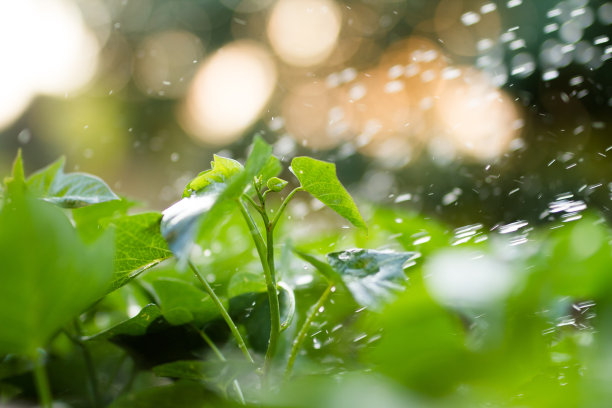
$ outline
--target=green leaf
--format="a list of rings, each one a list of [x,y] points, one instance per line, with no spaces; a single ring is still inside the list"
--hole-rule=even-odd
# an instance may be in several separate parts
[[[193,323],[199,327],[219,316],[218,310],[211,298],[204,292],[187,282],[178,279],[170,278],[160,278],[152,282],[153,287],[160,300],[161,310],[163,315],[170,324],[177,325],[189,323]]]
[[[155,323],[157,325],[165,324],[162,314],[158,306],[154,304],[149,304],[142,308],[139,313],[135,316],[89,338],[86,340],[108,340],[118,336],[141,336],[147,333],[149,327]]]
[[[112,273],[112,235],[106,234],[90,246],[83,243],[64,213],[54,206],[28,196],[11,195],[0,213],[0,258],[2,262],[0,279],[0,355],[10,353],[32,355],[38,347],[43,347],[56,332],[82,312],[103,294],[108,286]]]
[[[231,298],[250,293],[259,293],[266,292],[266,284],[263,275],[251,272],[237,272],[231,278],[228,287],[228,297]]]
[[[139,274],[148,269],[173,256],[159,230],[161,214],[153,212],[121,217],[108,220],[108,224],[115,234],[115,267],[110,292],[124,285]]]
[[[405,280],[404,265],[418,256],[417,252],[398,252],[387,250],[382,251],[356,248],[328,254],[327,259],[330,265],[340,276],[342,281],[354,298],[360,305],[376,310],[380,310],[384,303],[393,297],[394,292],[404,289],[399,283]]]
[[[286,186],[289,183],[285,180],[281,179],[277,177],[271,177],[267,182],[267,186],[271,191],[278,192],[282,191]]]
[[[92,175],[84,173],[64,173],[64,169],[65,159],[62,157],[55,162],[36,172],[29,177],[26,183],[28,188],[34,195],[54,204],[67,208],[76,208],[113,200],[119,200],[119,198],[102,179]]]
[[[296,249],[293,249],[296,254],[301,258],[313,266],[330,281],[335,282],[341,282],[341,275],[336,271],[327,263],[318,259],[317,257]]]
[[[182,197],[187,197],[204,189],[214,183],[226,183],[235,175],[243,171],[244,167],[238,161],[220,156],[214,154],[211,164],[211,169],[202,172],[187,184]]]
[[[21,149],[19,149],[16,157],[13,163],[12,170],[12,175],[4,179],[5,186],[7,191],[2,194],[12,194],[14,195],[23,194],[25,183],[23,162]]]
[[[264,286],[263,291],[257,293],[255,292],[245,293],[239,296],[230,297],[229,302],[229,310],[236,323],[243,323],[247,333],[247,338],[251,346],[258,352],[265,352],[268,344],[270,331],[270,312],[268,295]],[[291,323],[295,313],[295,296],[290,287],[283,283],[279,282],[278,289],[280,316],[282,330],[286,329]]]
[[[121,216],[126,216],[129,209],[138,203],[121,197],[121,200],[115,200],[109,201],[95,205],[78,208],[72,210],[72,218],[79,234],[87,243],[98,238],[106,229],[109,223],[108,219],[113,218],[117,218]]]
[[[154,367],[153,371],[157,376],[178,379],[201,381],[222,385],[222,389],[227,386],[237,377],[254,372],[254,365],[248,361],[242,359],[228,361],[212,360],[208,361],[196,360],[185,360],[168,363]]]
[[[295,315],[295,295],[293,290],[287,283],[280,281],[282,282],[278,282],[279,293],[280,313],[281,326],[281,331],[286,330],[291,324]]]
[[[328,264],[311,255],[298,250],[294,250],[297,255],[311,264],[329,280],[346,287],[358,304],[376,310],[380,310],[384,303],[393,298],[393,293],[403,289],[399,282],[405,280],[404,265],[418,256],[417,252],[403,252],[370,250],[357,248],[339,252],[327,254]]]
[[[32,370],[34,365],[30,359],[21,357],[14,355],[9,355],[0,358],[0,380],[22,374]]]
[[[230,408],[240,406],[227,401],[222,401],[210,391],[206,389],[204,385],[192,382],[179,382],[165,386],[142,389],[120,397],[111,404],[108,408],[148,408],[152,407],[161,408],[191,407],[204,408],[223,407]]]
[[[252,181],[258,176],[263,177],[263,172],[275,167],[271,156],[272,148],[257,136],[254,142],[254,146],[243,170],[235,173],[227,181],[210,183],[196,193],[184,198],[164,211],[161,226],[162,235],[166,240],[170,249],[181,262],[185,262],[188,257],[196,239],[209,230],[222,218],[226,212],[237,205],[236,200],[247,191]]]
[[[308,157],[295,157],[291,163],[291,169],[300,182],[303,189],[345,218],[355,226],[362,229],[367,230],[367,226],[352,198],[337,178],[335,164],[318,160]]]

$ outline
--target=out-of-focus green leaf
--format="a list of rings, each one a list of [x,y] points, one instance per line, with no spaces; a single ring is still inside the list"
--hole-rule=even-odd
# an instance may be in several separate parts
[[[104,181],[97,177],[86,173],[64,173],[64,169],[65,159],[62,157],[55,162],[31,175],[26,182],[28,189],[35,195],[47,201],[66,208],[76,208],[92,204],[100,203],[113,200],[119,200],[119,198]]]
[[[578,299],[596,298],[603,294],[609,293],[612,286],[612,275],[609,268],[612,263],[612,248],[610,244],[612,237],[606,225],[596,218],[587,214],[583,219],[567,224],[562,228],[555,229],[547,236],[542,249],[536,256],[536,263],[541,271],[545,274],[553,292],[559,296],[571,296]]]
[[[137,203],[121,197],[121,200],[115,200],[109,201],[95,205],[77,208],[72,210],[72,217],[78,232],[85,241],[89,242],[98,238],[106,229],[109,223],[108,219],[127,215],[127,211]]]
[[[217,308],[211,298],[205,293],[187,282],[178,279],[170,278],[160,278],[152,282],[155,291],[159,298],[162,313],[168,322],[174,325],[178,325],[190,323],[200,326],[218,317],[219,313]]]
[[[194,242],[199,236],[212,228],[224,215],[230,209],[236,206],[236,200],[245,192],[256,177],[261,176],[264,171],[268,171],[272,158],[271,154],[272,148],[257,136],[254,142],[253,149],[247,161],[243,170],[233,173],[229,180],[207,184],[196,193],[184,198],[164,211],[161,226],[162,235],[166,240],[170,249],[181,262],[185,261],[189,255]]]
[[[22,195],[25,189],[25,180],[23,162],[21,149],[19,149],[16,157],[13,163],[11,176],[4,179],[4,183],[7,191],[3,192],[3,197],[7,194],[12,194],[16,196]]]
[[[200,360],[177,361],[157,366],[153,368],[153,372],[158,376],[179,379],[203,381],[220,385],[224,388],[232,382],[237,377],[253,373],[255,366],[248,361],[242,359],[229,361],[213,360],[204,361]]]
[[[112,273],[112,236],[108,233],[91,245],[84,244],[64,214],[54,206],[27,196],[9,195],[0,214],[0,257],[2,264],[0,281],[0,354],[14,353],[32,355],[37,348],[45,346],[52,336],[104,293],[108,286]]]
[[[161,214],[153,212],[121,217],[108,220],[108,225],[115,233],[115,266],[112,283],[110,290],[114,290],[124,285],[139,274],[172,256],[171,252],[161,234],[159,229]]]
[[[0,380],[27,372],[33,369],[33,364],[31,360],[15,355],[7,355],[0,359]]]
[[[151,408],[149,407],[164,408],[190,407],[197,408],[217,408],[224,407],[229,408],[239,406],[228,401],[222,401],[210,391],[206,389],[204,385],[192,382],[178,382],[171,385],[140,390],[126,395],[119,398],[112,403],[109,408]]]
[[[117,336],[125,335],[126,336],[137,336],[144,335],[152,324],[156,322],[158,324],[162,323],[163,318],[160,310],[158,306],[154,304],[150,304],[141,309],[141,310],[137,315],[108,329],[89,338],[89,340],[107,340]]]
[[[228,297],[231,298],[239,296],[248,293],[257,293],[266,292],[266,283],[263,274],[258,274],[251,272],[238,272],[232,276],[228,286]]]
[[[467,369],[464,331],[459,318],[446,311],[429,297],[423,288],[418,286],[407,292],[387,308],[383,314],[370,316],[375,327],[382,331],[383,336],[376,346],[365,349],[363,353],[366,363],[372,364],[376,371],[380,372],[403,384],[412,390],[432,395],[444,395],[451,391],[458,383]]]
[[[355,226],[362,229],[367,230],[367,226],[352,198],[337,178],[335,164],[318,160],[308,157],[295,157],[291,163],[291,169],[300,182],[303,189],[345,218]]]
[[[270,331],[270,316],[269,301],[267,292],[263,291],[258,293],[246,293],[229,299],[229,311],[236,322],[244,325],[247,333],[247,338],[250,345],[254,349],[259,352],[265,352],[268,344]],[[293,292],[285,285],[279,285],[279,293],[278,291],[280,314],[280,320],[284,330],[291,322],[295,313],[295,298]]]
[[[173,361],[198,358],[207,347],[198,330],[193,324],[174,325],[167,321],[157,305],[151,304],[143,308],[138,315],[94,336],[88,337],[89,341],[107,340],[126,350],[140,367],[147,369],[157,365]],[[222,325],[216,326],[214,322],[210,328],[212,335],[218,340],[227,338],[227,328]]]

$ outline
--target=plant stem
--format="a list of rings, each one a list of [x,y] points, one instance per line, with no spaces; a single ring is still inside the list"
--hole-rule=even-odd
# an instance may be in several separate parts
[[[188,262],[195,275],[202,284],[209,295],[217,307],[220,313],[226,322],[236,341],[243,354],[244,354],[248,361],[255,363],[249,352],[244,340],[241,335],[231,317],[224,306],[221,301],[208,283],[201,275],[199,271],[190,259]]]
[[[285,371],[285,379],[289,379],[298,353],[304,341],[312,323],[319,312],[319,310],[327,300],[332,291],[334,284],[330,283],[310,311],[299,332],[293,344],[288,362]]]
[[[240,208],[244,218],[248,226],[255,243],[264,272],[270,308],[271,320],[270,336],[265,358],[263,370],[265,375],[268,373],[272,359],[275,355],[279,336],[280,336],[280,308],[278,298],[274,265],[273,228],[268,219],[265,209],[265,202],[262,202],[262,212],[260,212],[266,229],[266,243],[264,244],[261,234],[244,203],[240,201]],[[261,193],[257,190],[258,196],[262,199]]]
[[[271,223],[271,228],[273,231],[281,216],[284,210],[288,204],[297,192],[302,191],[304,189],[300,186],[291,191],[283,201],[280,206],[277,212],[277,213]]]
[[[243,194],[242,197],[243,198],[252,205],[252,207],[256,209],[261,215],[263,211],[263,210],[262,206],[258,205],[249,195],[245,194]]]
[[[220,350],[216,346],[207,334],[201,329],[196,328],[196,329],[200,335],[213,351],[219,359],[221,361],[225,363],[226,359]],[[238,397],[239,401],[242,405],[246,405],[244,398],[241,388],[237,379],[233,379],[233,387]]]
[[[81,349],[88,374],[92,401],[92,405],[94,408],[100,406],[100,398],[98,388],[98,379],[97,374],[89,348],[85,345],[81,339],[82,337],[82,330],[78,319],[77,317],[74,321],[76,336],[73,336],[66,332],[69,338]]]
[[[264,271],[267,269],[267,263],[265,266],[266,258],[266,252],[267,252],[263,238],[255,222],[248,211],[245,204],[240,200],[238,200],[240,205],[239,206],[244,219],[248,226],[262,264]]]
[[[270,307],[271,323],[269,342],[265,357],[264,368],[264,374],[268,373],[272,360],[276,352],[278,341],[280,334],[280,309],[276,282],[274,258],[273,233],[273,228],[272,224],[267,223],[266,231],[267,243],[267,257],[268,271],[265,275]]]
[[[47,374],[44,365],[43,351],[40,351],[38,356],[34,358],[34,374],[36,386],[40,404],[44,408],[52,408],[52,397]]]

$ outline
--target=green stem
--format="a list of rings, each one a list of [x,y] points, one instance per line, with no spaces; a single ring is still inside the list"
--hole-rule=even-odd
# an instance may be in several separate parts
[[[298,334],[293,344],[288,362],[285,371],[285,379],[289,379],[298,353],[307,335],[311,325],[318,314],[320,309],[326,301],[331,293],[334,286],[331,282],[322,294],[315,305],[311,309]]]
[[[196,328],[196,329],[200,335],[213,351],[219,359],[221,361],[225,363],[226,359],[222,353],[217,347],[207,334],[203,330]],[[233,387],[238,397],[239,401],[244,406],[246,403],[240,386],[238,380],[234,379],[233,382]]]
[[[266,249],[265,244],[262,236],[255,222],[248,211],[245,204],[240,200],[238,200],[240,205],[239,206],[244,219],[248,226],[252,237],[254,242],[264,270],[268,267],[263,264],[265,263]]]
[[[98,407],[100,404],[100,397],[98,389],[98,379],[92,357],[88,347],[84,343],[81,339],[83,334],[80,324],[77,317],[74,321],[75,332],[77,336],[72,336],[67,332],[68,336],[82,351],[89,379],[92,402],[92,407]]]
[[[264,374],[268,373],[271,363],[276,351],[281,328],[280,325],[280,309],[276,282],[274,256],[273,233],[273,227],[271,224],[267,224],[266,230],[267,244],[267,255],[268,273],[265,273],[266,283],[269,298],[271,321],[271,325],[269,341],[264,363]]]
[[[274,230],[274,229],[286,207],[291,200],[297,192],[302,191],[304,189],[300,186],[291,191],[284,200],[281,204],[279,208],[277,213],[271,223],[271,229]]]
[[[244,356],[253,364],[255,362],[249,352],[245,342],[232,319],[221,301],[206,280],[201,275],[199,271],[190,259],[188,263],[197,278],[201,283],[217,307],[218,310],[227,324]]]
[[[252,205],[253,209],[254,207],[263,217],[263,207],[259,205],[248,195],[247,194],[243,194],[242,197],[243,198]]]
[[[276,284],[274,265],[273,240],[273,231],[265,210],[265,202],[263,205],[261,214],[266,228],[266,243],[264,243],[261,234],[244,203],[240,201],[240,209],[252,235],[257,249],[264,272],[269,301],[271,317],[271,326],[268,346],[264,363],[264,376],[269,370],[272,359],[275,355],[279,336],[280,336],[280,309]],[[261,195],[258,190],[259,197]]]
[[[40,404],[44,408],[52,408],[52,397],[48,377],[44,365],[43,351],[40,351],[38,356],[34,359],[34,374],[36,386]]]

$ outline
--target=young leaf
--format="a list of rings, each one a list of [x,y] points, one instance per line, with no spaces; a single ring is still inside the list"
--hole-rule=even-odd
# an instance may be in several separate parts
[[[27,187],[34,195],[54,204],[67,208],[76,208],[88,205],[100,203],[113,200],[119,200],[119,198],[104,181],[97,177],[86,173],[64,173],[64,169],[65,159],[62,157],[53,163],[31,175],[26,182]]]
[[[192,285],[182,280],[170,278],[160,278],[152,282],[155,291],[158,296],[160,301],[162,314],[170,324],[177,325],[189,323],[193,323],[198,327],[220,316],[218,310],[211,298],[204,292]]]
[[[12,176],[4,178],[4,182],[6,186],[6,192],[3,192],[3,196],[6,194],[23,194],[25,183],[23,162],[21,149],[19,149],[16,157],[13,163],[12,172]]]
[[[245,169],[240,163],[234,160],[220,156],[214,155],[214,159],[211,163],[211,169],[202,172],[187,184],[182,197],[187,197],[204,189],[214,183],[225,183],[229,181],[231,177]]]
[[[289,183],[285,180],[281,179],[277,177],[271,177],[267,182],[267,186],[271,191],[278,192],[282,191],[286,186]]]
[[[63,212],[54,206],[28,196],[11,195],[0,213],[0,258],[3,262],[0,277],[0,355],[12,353],[32,356],[38,347],[43,347],[57,331],[77,316],[88,306],[104,294],[112,274],[112,235],[106,234],[91,245],[84,244]]]
[[[115,233],[115,267],[111,286],[109,291],[119,288],[144,271],[158,264],[172,255],[159,229],[161,214],[153,212],[121,217],[108,220],[108,225]]]
[[[378,311],[385,301],[393,297],[393,292],[403,289],[399,282],[405,280],[403,268],[407,261],[417,258],[417,252],[396,252],[388,250],[383,251],[363,249],[350,249],[345,251],[327,254],[327,259],[330,265],[341,277],[342,281],[357,302],[361,305]]]
[[[367,230],[366,224],[352,198],[337,178],[335,164],[314,159],[307,157],[295,157],[291,163],[291,169],[300,182],[303,189],[345,218],[355,226],[362,229]]]
[[[272,148],[261,139],[257,137],[254,142],[254,147],[242,171],[233,173],[229,180],[221,182],[211,182],[194,194],[184,198],[164,211],[161,226],[161,233],[168,243],[169,248],[180,261],[184,262],[189,255],[194,242],[202,233],[211,229],[214,224],[219,221],[227,210],[236,205],[235,200],[248,190],[252,181],[258,176],[263,177],[265,172],[270,172],[277,168],[271,154]]]

